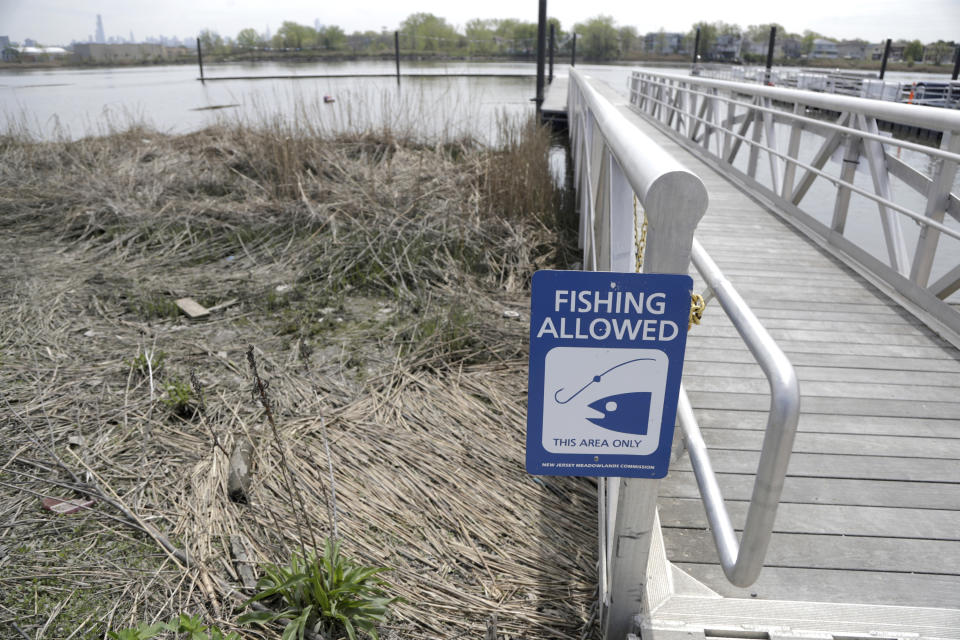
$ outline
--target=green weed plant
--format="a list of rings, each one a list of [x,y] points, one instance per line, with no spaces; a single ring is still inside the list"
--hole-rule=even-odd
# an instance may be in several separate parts
[[[359,630],[378,640],[377,624],[384,622],[389,608],[398,598],[388,597],[383,588],[387,583],[378,576],[386,568],[362,566],[341,555],[339,543],[326,540],[323,554],[319,559],[314,551],[308,551],[305,557],[294,553],[288,566],[268,564],[263,567],[264,575],[258,583],[259,592],[245,604],[261,601],[281,609],[269,611],[250,611],[241,615],[237,620],[242,624],[265,624],[283,618],[289,619],[282,636],[282,640],[303,639],[306,630],[329,637],[340,637],[344,631],[350,640],[357,640]]]
[[[182,613],[167,623],[148,624],[144,623],[138,626],[116,631],[108,631],[107,636],[112,640],[148,640],[165,631],[170,631],[185,636],[187,640],[241,640],[241,636],[235,632],[224,632],[215,625],[206,626],[199,617]]]

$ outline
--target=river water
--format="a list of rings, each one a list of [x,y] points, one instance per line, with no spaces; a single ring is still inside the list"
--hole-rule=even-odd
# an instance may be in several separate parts
[[[290,63],[263,62],[207,65],[206,78],[237,76],[301,76],[297,79],[211,80],[201,84],[197,66],[183,65],[81,69],[42,69],[0,72],[0,127],[25,129],[40,138],[79,137],[109,133],[139,122],[168,133],[184,133],[222,121],[255,123],[277,117],[294,120],[316,131],[331,133],[387,130],[426,141],[466,137],[496,145],[503,123],[527,118],[533,111],[535,64],[529,63],[402,62],[402,73],[422,74],[427,77],[402,77],[399,87],[391,75],[396,71],[392,60],[348,62]],[[875,256],[885,257],[876,206],[860,196],[852,196],[848,235]],[[832,213],[835,187],[817,180],[803,206],[828,225]],[[605,81],[625,95],[628,76],[636,66],[578,65],[579,69]],[[960,262],[960,242],[944,236],[935,264],[934,278]],[[922,197],[895,181],[894,187],[914,210],[923,211]],[[931,168],[924,155],[905,151],[904,159],[928,176]],[[948,79],[948,75],[889,73],[888,80]],[[919,230],[913,222],[903,220],[909,246]],[[862,167],[855,182],[866,186],[870,182]],[[563,152],[558,150],[553,159],[563,166]],[[556,73],[566,74],[568,66],[557,64]],[[812,155],[816,149],[801,150],[801,157]],[[313,74],[343,77],[304,78]]]

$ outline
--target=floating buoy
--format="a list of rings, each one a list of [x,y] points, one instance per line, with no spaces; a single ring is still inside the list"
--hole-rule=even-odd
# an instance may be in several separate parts
[[[335,99],[331,96],[326,94],[323,98],[324,103],[331,103],[335,102]]]

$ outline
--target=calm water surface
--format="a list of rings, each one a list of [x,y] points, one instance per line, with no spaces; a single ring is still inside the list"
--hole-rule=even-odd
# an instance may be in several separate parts
[[[0,115],[8,126],[25,127],[40,137],[68,136],[72,138],[100,134],[141,122],[165,132],[182,133],[223,121],[257,122],[277,117],[294,118],[318,130],[330,133],[389,130],[425,140],[469,136],[495,145],[502,122],[528,117],[533,111],[535,65],[531,63],[402,62],[402,73],[427,74],[431,77],[403,77],[399,87],[393,77],[346,77],[212,81],[199,83],[197,66],[181,65],[122,68],[53,69],[0,72]],[[206,77],[244,76],[373,75],[395,73],[393,60],[328,63],[247,63],[207,65]],[[847,235],[876,256],[885,255],[876,206],[858,195],[852,196]],[[819,180],[805,199],[806,208],[825,223],[829,223],[836,188]],[[577,68],[605,81],[626,96],[627,79],[635,66],[581,65]],[[945,237],[934,268],[934,278],[956,264],[960,243]],[[893,179],[894,199],[922,212],[922,197]],[[904,150],[901,157],[928,175],[931,168],[923,155]],[[947,74],[889,73],[887,79],[947,79]],[[902,223],[910,247],[920,228],[905,218]],[[854,182],[869,189],[870,179],[862,165]],[[816,145],[800,150],[803,160],[814,154]],[[568,66],[557,64],[554,73],[565,76]],[[741,153],[737,164],[746,163],[746,153]],[[759,180],[769,181],[761,166]],[[788,134],[784,129],[777,137],[784,141]],[[561,154],[552,159],[563,163]],[[325,95],[335,100],[325,104]]]

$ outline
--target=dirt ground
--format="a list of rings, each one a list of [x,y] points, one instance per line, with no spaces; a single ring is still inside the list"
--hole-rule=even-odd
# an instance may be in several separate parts
[[[586,638],[594,635],[596,505],[593,483],[579,479],[534,479],[523,471],[528,278],[537,267],[560,265],[571,254],[565,233],[544,216],[497,215],[489,202],[500,179],[486,164],[491,151],[358,141],[278,143],[265,137],[253,146],[250,132],[219,131],[178,138],[138,131],[108,139],[43,144],[7,138],[0,146],[0,488],[0,636],[14,638],[103,638],[107,632],[188,612],[250,638],[279,637],[279,628],[240,627],[235,621],[245,598],[241,567],[288,561],[292,551],[337,534],[345,553],[361,563],[387,567],[388,594],[401,597],[380,635],[392,638],[480,637],[496,628],[498,638]],[[245,505],[227,497],[228,456],[241,441],[251,444],[253,473]],[[278,427],[274,434],[256,396],[246,354],[251,347]],[[211,309],[209,316],[190,320],[173,302],[186,296]],[[44,498],[77,499],[84,508],[60,515],[44,508]]]

